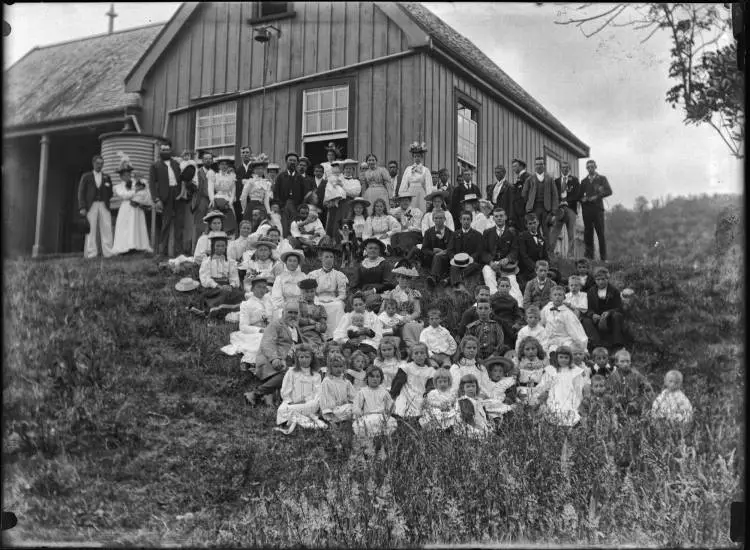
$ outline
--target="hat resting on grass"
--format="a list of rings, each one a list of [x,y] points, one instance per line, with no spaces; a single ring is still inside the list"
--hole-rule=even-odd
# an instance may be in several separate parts
[[[192,291],[196,289],[200,286],[199,282],[193,279],[188,277],[189,278],[184,278],[175,284],[175,289],[180,292],[188,292]]]

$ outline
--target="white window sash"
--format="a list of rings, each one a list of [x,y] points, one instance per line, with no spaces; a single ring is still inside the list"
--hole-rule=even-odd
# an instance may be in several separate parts
[[[339,85],[330,87],[303,90],[302,128],[302,134],[303,138],[309,136],[320,136],[320,140],[325,139],[326,136],[338,133],[348,132],[349,114],[349,85]],[[322,105],[322,96],[324,92],[332,94],[332,104],[324,108]],[[336,114],[343,110],[346,114],[344,118],[345,126],[339,127],[336,124]],[[316,122],[316,131],[310,131],[307,126],[308,115],[314,117]],[[331,121],[330,127],[323,128],[323,115],[330,116]],[[311,110],[308,106],[310,98],[315,98],[316,108]],[[341,100],[343,104],[339,104],[336,102],[339,92],[346,91]]]
[[[231,147],[235,145],[236,137],[236,124],[237,102],[228,102],[198,110],[196,116],[195,145],[195,149],[210,148]]]

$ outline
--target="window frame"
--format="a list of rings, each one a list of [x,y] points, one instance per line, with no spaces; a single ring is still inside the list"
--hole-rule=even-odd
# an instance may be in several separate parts
[[[562,157],[547,146],[543,146],[543,154],[545,161],[545,172],[551,175],[555,180],[561,176],[561,171]],[[557,162],[558,166],[558,172],[555,176],[549,169],[548,159],[551,159]]]
[[[356,99],[357,95],[356,80],[354,76],[343,77],[317,80],[313,83],[304,84],[297,87],[297,119],[299,126],[297,134],[297,149],[302,151],[305,143],[312,143],[329,140],[344,139],[348,141],[348,150],[356,150]],[[318,133],[308,136],[304,135],[304,102],[305,92],[316,89],[325,88],[333,88],[344,85],[348,86],[348,107],[347,128],[346,132],[338,131],[323,133]],[[306,139],[311,137],[315,139]]]
[[[453,135],[456,167],[461,166],[468,166],[474,174],[478,173],[478,168],[481,164],[481,160],[480,133],[482,121],[482,110],[481,112],[482,103],[472,98],[468,95],[458,89],[454,89],[454,137]],[[474,144],[476,149],[476,164],[474,165],[468,160],[464,159],[459,156],[459,143],[458,114],[459,104],[462,104],[464,108],[470,109],[476,117],[475,123],[476,125],[476,143]]]
[[[237,141],[239,108],[238,101],[234,100],[216,104],[201,108],[196,109],[194,119],[194,147],[196,151],[201,150],[207,150],[223,148],[235,148]],[[211,143],[207,145],[200,145],[199,125],[201,121],[205,116],[201,117],[201,111],[207,111],[219,107],[224,107],[234,104],[234,142]],[[226,134],[224,129],[222,132],[222,140]],[[225,120],[222,125],[229,123]],[[227,116],[232,116],[225,113],[223,114]],[[206,115],[209,116],[220,116],[218,115]],[[212,127],[212,124],[207,127]]]
[[[287,2],[287,11],[281,13],[261,16],[261,9],[263,2],[254,2],[252,10],[252,17],[248,19],[248,23],[252,25],[264,23],[296,17],[296,12],[294,9],[293,2]]]

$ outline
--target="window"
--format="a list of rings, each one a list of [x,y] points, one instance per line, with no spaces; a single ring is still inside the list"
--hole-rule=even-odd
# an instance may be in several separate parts
[[[255,2],[253,9],[253,16],[249,21],[250,24],[260,23],[269,21],[294,17],[293,4],[292,2]]]
[[[468,167],[472,169],[476,169],[478,161],[478,110],[470,106],[463,101],[458,101],[457,106],[457,150],[458,164],[463,167]]]
[[[555,179],[561,176],[561,163],[558,157],[547,150],[545,150],[545,171],[549,174]]]
[[[236,102],[227,102],[198,110],[196,117],[196,150],[215,147],[229,147],[234,146],[235,142],[236,122]]]
[[[303,142],[320,141],[326,139],[336,139],[348,136],[349,122],[349,86],[345,84],[329,87],[303,90],[302,111],[302,126]]]

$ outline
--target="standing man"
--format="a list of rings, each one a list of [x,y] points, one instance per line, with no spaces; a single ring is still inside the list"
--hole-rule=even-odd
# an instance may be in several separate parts
[[[395,208],[397,205],[397,201],[396,199],[399,195],[399,191],[400,183],[398,175],[399,175],[399,166],[397,161],[393,160],[387,164],[388,171],[391,178],[391,188],[395,192],[391,198],[391,203],[388,207]]]
[[[510,212],[506,212],[509,217],[510,225],[514,227],[519,233],[526,230],[525,213],[526,213],[525,204],[523,196],[523,188],[530,174],[526,170],[526,162],[515,157],[512,162],[512,169],[514,176],[514,182],[510,188],[511,194],[511,208]]]
[[[198,239],[205,229],[205,223],[203,219],[208,212],[210,200],[208,194],[208,189],[209,181],[215,177],[215,173],[211,167],[213,163],[213,155],[206,151],[202,153],[202,166],[198,169],[197,176],[197,187],[193,193],[191,203],[191,211],[193,215],[193,230],[191,250],[195,250]]]
[[[560,207],[563,211],[562,217],[556,220],[550,232],[550,246],[553,251],[563,226],[567,227],[568,241],[568,247],[567,256],[575,258],[575,252],[574,248],[575,240],[575,229],[577,214],[578,201],[580,197],[580,182],[576,177],[570,174],[570,166],[567,161],[563,161],[561,165],[562,176],[556,179],[555,183],[560,199]]]
[[[512,207],[512,200],[513,196],[510,183],[506,178],[507,171],[504,165],[500,164],[495,167],[494,172],[494,181],[488,188],[487,193],[487,197],[492,203],[494,207],[499,207],[503,209],[508,219],[512,220],[513,216]]]
[[[599,252],[601,260],[606,260],[606,249],[604,219],[604,209],[603,198],[612,195],[612,190],[606,177],[598,174],[596,162],[589,159],[585,165],[589,175],[581,181],[581,203],[584,228],[585,258],[594,259],[594,245],[593,234],[596,230],[599,246]]]
[[[244,180],[252,178],[253,172],[253,166],[250,165],[252,152],[249,146],[245,145],[240,148],[241,163],[235,168],[236,180],[236,189],[234,207],[236,219],[238,223],[243,219],[242,206],[240,200],[244,185]]]
[[[82,216],[86,216],[90,225],[90,232],[85,236],[84,257],[89,258],[98,256],[97,233],[100,238],[103,258],[112,256],[113,237],[112,232],[112,223],[110,209],[110,200],[112,196],[112,184],[110,176],[102,172],[104,162],[102,156],[97,154],[92,159],[93,171],[84,173],[79,183],[78,194],[79,211]]]
[[[286,164],[286,170],[277,176],[275,182],[273,189],[274,198],[279,201],[281,208],[281,213],[283,233],[284,238],[290,236],[290,225],[297,215],[297,207],[302,204],[304,197],[304,177],[295,170],[300,156],[294,152],[288,152],[285,158]]]
[[[162,206],[162,222],[158,246],[154,247],[159,254],[167,255],[170,227],[174,224],[174,253],[176,257],[182,254],[182,237],[187,200],[176,200],[180,190],[180,172],[179,163],[172,158],[172,149],[171,142],[165,141],[160,146],[160,160],[151,165],[149,175],[150,189],[156,207]]]
[[[553,178],[545,172],[545,162],[543,157],[535,157],[535,174],[527,179],[522,191],[525,202],[525,213],[534,213],[538,218],[544,238],[547,242],[550,254],[554,249],[554,246],[550,244],[548,219],[549,215],[554,213],[559,208],[559,199]]]
[[[462,179],[461,184],[454,189],[451,201],[451,213],[454,220],[460,220],[460,216],[465,196],[473,194],[477,199],[481,198],[481,192],[478,186],[472,182],[472,171],[468,168],[464,168],[462,171]]]

